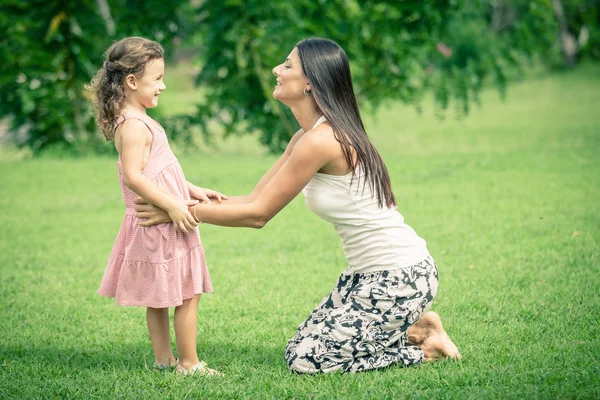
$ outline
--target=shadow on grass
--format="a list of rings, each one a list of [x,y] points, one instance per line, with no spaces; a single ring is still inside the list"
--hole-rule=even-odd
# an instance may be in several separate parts
[[[128,372],[143,370],[152,370],[154,360],[151,348],[150,342],[131,345],[124,345],[116,343],[105,342],[101,345],[96,345],[88,347],[76,347],[45,345],[34,345],[14,344],[2,345],[0,349],[0,367],[15,366],[38,369],[54,368],[63,368],[71,370],[104,370]],[[220,368],[244,369],[248,368],[274,372],[283,370],[287,371],[283,355],[283,348],[272,346],[259,346],[230,343],[203,341],[199,346],[199,355],[201,360],[206,360],[211,367]]]

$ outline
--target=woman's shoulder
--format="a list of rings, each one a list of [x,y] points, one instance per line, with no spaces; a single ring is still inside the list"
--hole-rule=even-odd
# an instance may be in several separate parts
[[[336,136],[331,125],[325,122],[320,124],[307,132],[302,139],[309,142],[313,152],[318,153],[325,162],[320,172],[332,175],[344,175],[351,171],[351,167],[348,163],[343,145]],[[347,143],[352,147],[349,139],[346,135]],[[354,151],[350,150],[354,155]]]
[[[309,130],[304,134],[300,140],[305,141],[313,146],[320,148],[326,149],[330,148],[333,150],[339,149],[339,143],[335,137],[332,127],[328,123],[323,123]]]
[[[298,140],[295,149],[301,149],[308,154],[314,157],[320,157],[328,160],[336,158],[340,150],[340,146],[336,139],[330,126],[328,125],[322,124],[309,130],[301,135]]]
[[[284,153],[285,154],[289,156],[293,150],[296,144],[304,134],[304,130],[303,129],[299,129],[292,137],[288,143],[288,144]]]

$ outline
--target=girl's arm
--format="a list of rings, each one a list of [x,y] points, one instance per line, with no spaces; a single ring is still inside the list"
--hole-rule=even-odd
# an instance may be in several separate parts
[[[252,202],[244,204],[232,204],[210,205],[199,204],[195,206],[195,214],[200,221],[216,225],[236,227],[246,227],[261,228],[293,199],[297,196],[315,174],[325,165],[336,157],[339,152],[339,145],[330,138],[325,138],[319,135],[313,135],[305,136],[298,140],[293,151],[279,169],[264,186]]]
[[[277,161],[264,175],[259,181],[251,193],[244,196],[229,196],[221,201],[219,205],[249,204],[256,200],[259,195],[271,180],[275,176],[290,157],[297,143],[304,136],[304,131],[301,129],[297,131],[288,144],[285,151]],[[141,219],[146,219],[143,226],[150,226],[156,224],[170,222],[169,215],[163,210],[150,204],[143,198],[138,198],[134,200],[136,204],[135,208],[137,212],[136,216]]]
[[[211,198],[216,200],[220,203],[223,200],[227,200],[228,198],[227,196],[219,192],[206,188],[202,188],[195,185],[188,181],[187,180],[187,184],[190,197],[197,199],[202,202],[210,204],[211,202]]]
[[[187,229],[193,230],[196,224],[194,219],[189,213],[187,207],[196,202],[177,199],[171,194],[162,190],[156,186],[146,177],[142,174],[143,166],[144,151],[147,146],[151,144],[152,136],[145,124],[139,120],[133,119],[128,119],[116,130],[119,136],[121,161],[123,168],[123,183],[130,189],[147,200],[149,202],[167,211],[176,228],[181,230],[187,233]]]

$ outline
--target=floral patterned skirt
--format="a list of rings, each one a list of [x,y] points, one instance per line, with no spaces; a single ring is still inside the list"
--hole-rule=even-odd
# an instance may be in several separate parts
[[[420,347],[408,344],[407,330],[429,307],[436,296],[438,285],[438,272],[433,258],[429,256],[424,260],[417,264],[396,270],[389,270],[366,273],[352,273],[344,272],[339,278],[335,288],[299,327],[293,338],[289,340],[286,347],[285,356],[288,366],[292,371],[303,373],[333,372],[339,370],[343,372],[356,372],[385,367],[395,364],[406,366],[421,362],[424,356]]]

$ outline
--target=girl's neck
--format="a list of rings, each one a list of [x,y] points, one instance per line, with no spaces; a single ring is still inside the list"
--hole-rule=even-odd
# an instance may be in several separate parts
[[[137,106],[130,104],[125,104],[122,109],[121,112],[123,114],[138,114],[147,115],[146,108],[142,106]]]

